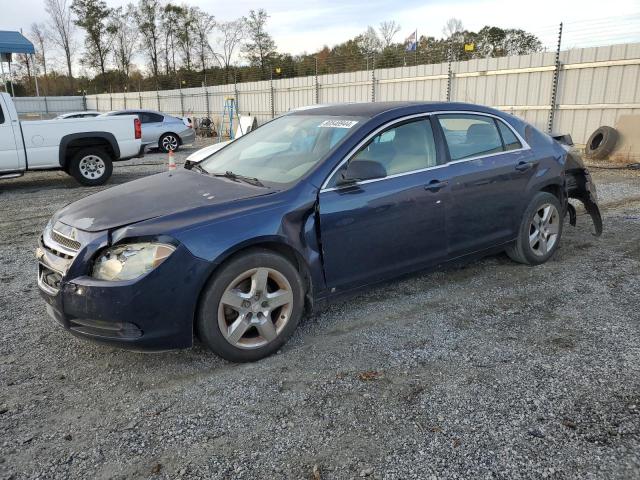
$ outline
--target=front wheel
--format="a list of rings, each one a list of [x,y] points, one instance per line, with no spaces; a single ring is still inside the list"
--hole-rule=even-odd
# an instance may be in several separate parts
[[[538,265],[544,263],[553,256],[558,247],[561,238],[563,223],[562,208],[557,197],[547,192],[538,192],[534,197],[525,212],[519,230],[519,234],[515,243],[507,248],[506,252],[513,261],[531,265]]]
[[[236,362],[246,362],[258,360],[274,353],[288,340],[295,330],[303,314],[304,306],[304,291],[303,282],[297,269],[285,258],[268,250],[256,249],[237,256],[224,266],[209,282],[205,289],[196,321],[196,327],[199,338],[214,352],[225,359]]]
[[[86,148],[77,152],[71,160],[67,169],[68,173],[76,179],[81,184],[87,186],[95,186],[104,184],[110,177],[113,170],[113,166],[111,158],[104,150],[93,148]]]
[[[162,152],[167,153],[170,151],[177,151],[179,147],[180,143],[178,136],[172,133],[168,133],[161,136],[159,140],[159,147]]]

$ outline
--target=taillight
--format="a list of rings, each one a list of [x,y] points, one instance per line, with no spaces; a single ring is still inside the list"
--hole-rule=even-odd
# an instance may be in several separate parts
[[[139,118],[135,118],[134,121],[134,125],[135,139],[141,139],[142,135],[141,128],[141,123]]]

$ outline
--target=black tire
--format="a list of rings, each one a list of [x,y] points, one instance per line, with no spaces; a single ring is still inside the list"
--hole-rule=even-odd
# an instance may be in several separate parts
[[[587,157],[593,159],[604,159],[614,150],[618,140],[619,135],[616,129],[608,126],[602,126],[594,131],[589,138],[585,147],[585,152]]]
[[[87,186],[96,186],[104,184],[111,177],[113,169],[112,159],[108,153],[101,149],[93,147],[89,147],[78,151],[73,157],[65,169],[69,175],[73,176],[80,184]],[[88,168],[89,163],[94,167]]]
[[[181,141],[178,135],[173,133],[164,133],[159,139],[158,144],[159,150],[164,153],[168,153],[170,149],[175,152],[179,149]],[[169,143],[175,144],[175,148],[172,148],[167,145]],[[176,142],[167,142],[172,139]]]
[[[515,243],[507,248],[506,252],[511,259],[517,262],[530,265],[539,265],[549,260],[555,253],[559,245],[562,235],[564,215],[560,202],[556,196],[547,192],[538,192],[534,197],[525,211],[518,232],[518,237]],[[544,205],[551,205],[556,209],[557,216],[557,220],[553,225],[557,225],[557,235],[554,239],[553,244],[544,255],[530,244],[530,236],[532,233],[534,216],[538,215]]]
[[[196,331],[199,338],[208,348],[221,357],[232,362],[249,362],[259,360],[272,354],[282,347],[294,332],[302,317],[304,310],[304,300],[305,292],[304,283],[297,269],[285,258],[271,251],[263,249],[252,249],[234,257],[221,267],[208,282],[204,289],[196,320]],[[222,296],[235,280],[246,272],[258,268],[275,270],[285,277],[291,289],[292,297],[288,320],[274,339],[270,341],[265,345],[248,348],[241,348],[231,343],[221,330],[218,315],[219,309],[228,308],[221,306]],[[255,328],[253,333],[259,335],[257,327],[249,327],[247,334],[252,335],[251,329]],[[276,317],[281,313],[275,313]]]

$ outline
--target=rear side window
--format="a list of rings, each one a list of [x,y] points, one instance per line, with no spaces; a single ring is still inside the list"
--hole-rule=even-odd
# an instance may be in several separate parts
[[[450,156],[453,161],[477,156],[486,155],[503,151],[501,138],[493,118],[479,115],[461,114],[445,114],[438,116],[449,150]]]
[[[0,106],[0,124],[3,124],[5,120],[4,114],[1,104]]]
[[[153,113],[147,112],[142,112],[141,117],[141,121],[143,124],[146,123],[158,123],[163,122],[164,118],[161,115]]]
[[[495,121],[498,125],[502,138],[504,144],[505,150],[516,150],[522,148],[522,145],[515,135],[512,130],[508,127],[501,121]]]

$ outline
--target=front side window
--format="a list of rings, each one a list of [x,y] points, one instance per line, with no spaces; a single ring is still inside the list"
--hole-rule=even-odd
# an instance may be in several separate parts
[[[237,139],[199,164],[209,174],[222,174],[229,172],[243,176],[256,178],[262,182],[285,184],[296,181],[313,168],[365,121],[361,117],[337,117],[318,115],[286,115],[270,122]]]
[[[444,114],[438,116],[449,150],[450,156],[452,161],[495,153],[502,152],[503,148],[501,138],[493,118],[481,115],[463,114]]]
[[[375,136],[350,159],[348,163],[360,161],[372,161],[380,164],[386,172],[387,176],[416,171],[436,166],[437,162],[435,142],[430,122],[428,118],[421,119],[408,122],[392,127]],[[340,178],[341,168],[333,178]],[[349,164],[345,164],[342,169],[347,168]]]

